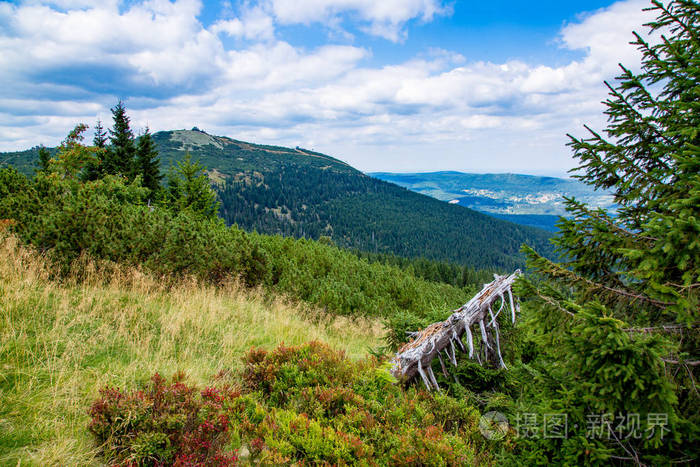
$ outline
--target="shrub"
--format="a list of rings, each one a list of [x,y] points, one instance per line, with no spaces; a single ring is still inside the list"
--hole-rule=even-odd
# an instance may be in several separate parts
[[[100,444],[106,458],[119,465],[133,465],[222,466],[235,465],[237,458],[235,452],[226,452],[225,448],[229,440],[229,427],[228,406],[239,395],[232,391],[207,388],[200,392],[196,387],[186,385],[178,376],[169,384],[156,373],[146,389],[128,393],[122,392],[115,388],[107,387],[100,391],[100,398],[94,402],[89,411],[91,418],[89,429]]]
[[[349,361],[343,354],[318,341],[294,347],[281,346],[272,351],[253,349],[244,358],[245,368],[237,375],[226,375],[226,379],[238,377],[242,393],[212,388],[200,392],[176,379],[169,385],[156,374],[147,390],[126,394],[112,388],[105,388],[91,410],[92,420],[90,430],[102,445],[107,460],[121,464],[176,465],[221,465],[235,463],[236,455],[225,452],[225,446],[242,448],[238,451],[248,461],[265,465],[349,465],[470,465],[488,462],[487,445],[478,430],[479,412],[463,400],[445,395],[428,393],[415,387],[403,388],[388,377],[386,367],[373,358],[358,362]]]
[[[413,387],[404,390],[385,374],[387,370],[373,358],[354,364],[342,354],[317,341],[296,347],[280,347],[274,351],[252,350],[245,356],[241,383],[247,396],[237,399],[238,409],[233,416],[234,423],[242,438],[248,442],[251,454],[264,463],[308,463],[378,465],[464,465],[476,460],[475,443],[479,413],[463,401],[446,396],[434,396]],[[445,403],[450,410],[440,410]]]
[[[396,267],[370,263],[349,252],[319,242],[247,233],[235,226],[227,227],[221,219],[203,216],[190,209],[177,210],[167,206],[147,204],[148,191],[140,186],[138,179],[130,183],[119,177],[110,175],[90,182],[62,176],[57,172],[43,171],[30,180],[12,169],[0,169],[0,218],[17,221],[12,229],[19,238],[43,252],[66,270],[81,256],[142,267],[157,274],[171,277],[192,276],[209,283],[218,283],[239,277],[248,287],[264,286],[269,290],[315,305],[333,314],[387,316],[405,309],[420,316],[432,308],[445,309],[459,305],[469,296],[464,289],[421,280]]]

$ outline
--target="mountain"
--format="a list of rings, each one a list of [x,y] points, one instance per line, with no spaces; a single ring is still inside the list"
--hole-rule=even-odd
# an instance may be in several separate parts
[[[368,174],[382,180],[390,182],[443,201],[468,207],[504,219],[521,224],[556,230],[554,224],[559,217],[566,215],[562,196],[574,197],[594,207],[614,209],[613,196],[605,191],[598,191],[574,179],[515,174],[478,174],[449,171],[425,173],[390,173],[384,172]]]
[[[157,132],[153,136],[160,152],[162,167],[167,168],[188,152],[208,168],[208,174],[221,200],[221,215],[228,224],[236,224],[245,229],[265,233],[317,239],[324,236],[339,246],[363,251],[393,254],[406,257],[420,257],[463,264],[476,268],[494,268],[508,270],[524,266],[519,250],[524,242],[544,252],[551,252],[548,232],[500,220],[458,205],[451,205],[364,174],[338,159],[306,149],[259,145],[213,135],[194,129]],[[0,161],[11,156],[10,162],[26,173],[31,172],[36,149],[0,156]]]

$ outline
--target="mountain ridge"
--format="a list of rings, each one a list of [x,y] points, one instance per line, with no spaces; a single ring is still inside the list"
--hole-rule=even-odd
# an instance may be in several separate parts
[[[546,252],[551,251],[548,232],[497,219],[461,206],[453,206],[370,176],[331,156],[301,148],[290,148],[244,142],[228,137],[214,136],[195,128],[191,130],[172,130],[157,132],[152,135],[159,152],[163,169],[183,159],[188,152],[204,165],[221,202],[220,216],[229,224],[236,224],[247,230],[263,233],[316,239],[327,237],[338,246],[356,250],[446,261],[478,268],[508,270],[524,266],[524,261],[518,250],[524,242]],[[12,154],[23,172],[30,173],[38,148]]]

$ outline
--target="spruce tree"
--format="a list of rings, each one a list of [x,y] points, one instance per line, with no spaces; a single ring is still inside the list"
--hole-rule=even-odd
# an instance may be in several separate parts
[[[87,165],[82,178],[85,180],[95,180],[104,175],[105,160],[106,154],[107,133],[103,127],[100,119],[96,122],[93,142],[93,146],[96,150],[96,157],[94,161]]]
[[[149,190],[149,199],[153,199],[160,188],[160,184],[163,177],[160,171],[160,162],[159,155],[152,137],[147,127],[144,134],[140,136],[137,147],[135,164],[136,170],[136,175],[141,175],[142,179],[142,185]]]
[[[208,218],[216,218],[219,208],[219,204],[216,194],[211,187],[209,179],[205,172],[205,168],[197,161],[192,161],[191,156],[188,152],[184,160],[177,162],[176,166],[170,168],[168,175],[167,197],[169,206],[176,211],[182,211],[186,210]]]
[[[124,176],[128,178],[133,178],[136,150],[133,133],[130,127],[130,120],[126,113],[125,107],[122,101],[118,101],[118,105],[111,109],[113,117],[113,128],[109,130],[110,138],[109,136],[110,144],[105,154],[104,165],[104,173]]]
[[[554,242],[562,256],[560,264],[550,261],[529,248],[524,249],[537,276],[521,281],[522,295],[530,300],[525,308],[530,335],[542,353],[541,361],[550,362],[550,372],[539,387],[555,388],[548,392],[549,410],[569,413],[569,426],[580,426],[564,440],[549,440],[522,448],[527,453],[548,445],[550,462],[579,463],[610,463],[614,459],[653,464],[688,460],[696,456],[700,403],[696,382],[700,361],[698,324],[700,317],[700,6],[695,0],[675,0],[667,5],[653,0],[651,9],[659,15],[648,27],[662,38],[655,46],[636,33],[634,43],[644,55],[640,74],[622,66],[615,86],[605,82],[611,94],[605,103],[608,125],[603,134],[586,127],[589,137],[572,137],[569,144],[580,163],[575,176],[591,186],[612,191],[619,208],[616,213],[594,209],[574,199],[565,200],[570,219],[561,219]],[[602,436],[588,436],[585,427],[592,417],[611,414],[615,421],[600,427]],[[623,439],[622,434],[633,432],[633,422],[642,436]],[[618,415],[625,417],[617,433]],[[664,426],[652,425],[660,418]]]
[[[93,146],[100,148],[105,148],[108,140],[107,137],[107,133],[103,127],[101,120],[98,119],[95,127],[95,131],[93,141]]]
[[[51,159],[51,155],[49,150],[45,146],[41,146],[38,151],[38,171],[47,171],[49,167],[49,162]]]

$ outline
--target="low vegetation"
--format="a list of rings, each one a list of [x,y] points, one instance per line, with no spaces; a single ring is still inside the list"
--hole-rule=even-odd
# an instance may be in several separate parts
[[[169,377],[181,371],[187,375],[189,384],[204,388],[216,374],[243,370],[241,358],[251,347],[272,349],[281,344],[292,345],[318,340],[344,351],[351,361],[366,357],[368,350],[382,346],[383,327],[378,321],[337,319],[323,322],[307,320],[308,312],[279,298],[271,299],[255,289],[247,289],[234,282],[212,286],[187,278],[169,284],[136,268],[108,266],[85,260],[78,268],[79,274],[68,273],[58,282],[45,256],[21,246],[15,237],[5,235],[0,243],[0,393],[0,465],[85,465],[101,463],[99,446],[87,430],[90,419],[87,410],[105,386],[131,390],[145,385],[155,373]]]
[[[199,391],[178,379],[168,384],[158,375],[141,391],[125,393],[107,387],[92,407],[90,429],[96,436],[108,457],[118,462],[141,464],[150,462],[180,465],[229,465],[239,461],[267,465],[348,465],[468,465],[487,463],[490,457],[486,450],[487,440],[477,441],[480,413],[466,402],[447,396],[434,397],[425,392],[412,389],[404,391],[373,358],[353,363],[343,353],[317,341],[298,346],[281,346],[273,351],[254,349],[245,354],[243,371],[235,375],[219,374],[212,383],[219,385]]]
[[[473,287],[463,288],[417,278],[414,274],[394,266],[368,262],[347,251],[314,241],[248,233],[234,226],[228,228],[210,207],[216,202],[201,169],[193,171],[190,164],[181,164],[179,174],[181,191],[171,190],[157,205],[150,202],[148,190],[140,186],[138,179],[130,183],[112,174],[95,180],[84,180],[78,168],[97,149],[80,144],[80,133],[76,133],[66,141],[48,169],[30,179],[12,169],[0,169],[0,218],[14,219],[13,231],[24,241],[49,254],[51,258],[65,268],[81,255],[141,267],[155,274],[171,276],[193,275],[213,285],[236,277],[249,287],[263,286],[267,291],[285,295],[324,309],[333,314],[386,317],[401,310],[420,314],[427,310],[448,308],[467,299]]]

